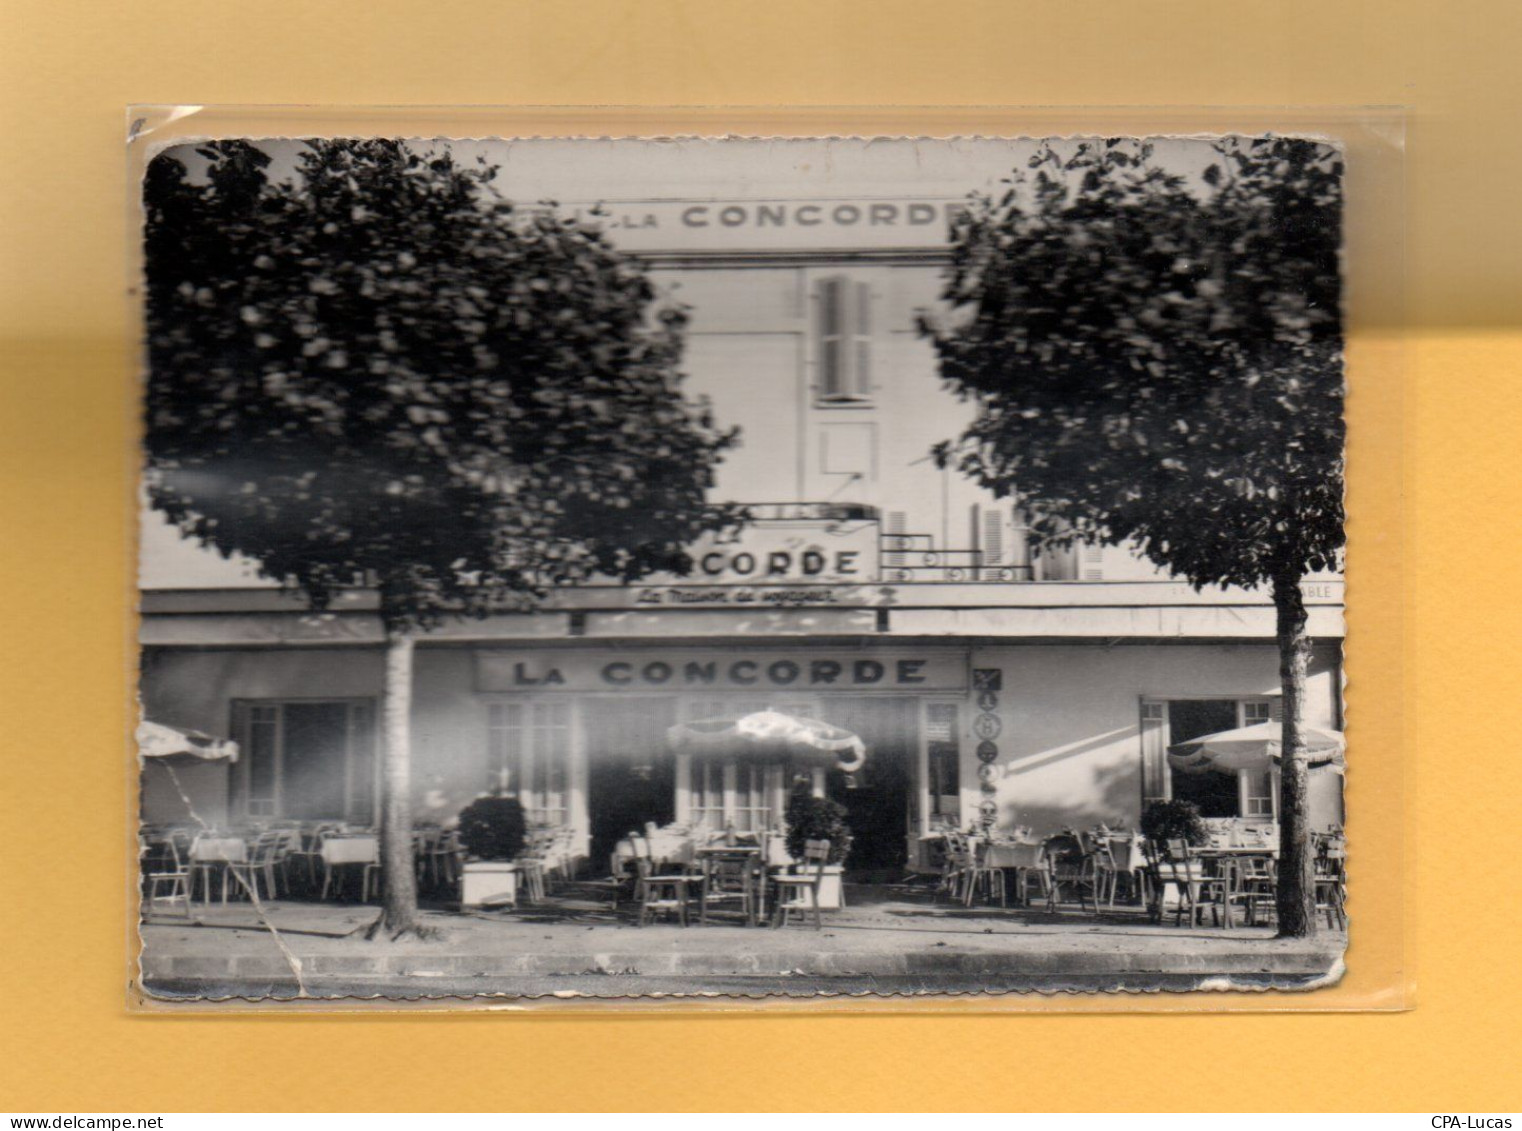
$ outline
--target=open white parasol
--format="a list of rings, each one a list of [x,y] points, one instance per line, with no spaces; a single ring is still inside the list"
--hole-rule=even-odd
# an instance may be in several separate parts
[[[1187,772],[1261,770],[1278,764],[1282,757],[1282,723],[1264,722],[1204,736],[1169,747],[1168,760],[1173,767]],[[1303,724],[1301,733],[1310,769],[1330,768],[1341,774],[1344,769],[1344,739],[1341,732]]]
[[[861,739],[850,731],[816,720],[798,717],[772,710],[765,710],[734,718],[699,720],[670,727],[667,740],[674,751],[699,756],[738,758],[823,765],[853,774],[865,763],[866,749]]]
[[[198,762],[228,761],[235,762],[238,756],[238,745],[231,740],[218,738],[198,731],[143,720],[135,732],[141,760],[170,759]]]

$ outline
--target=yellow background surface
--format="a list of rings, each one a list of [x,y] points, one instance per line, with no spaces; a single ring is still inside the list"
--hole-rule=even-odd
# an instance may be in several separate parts
[[[0,882],[0,1107],[12,1111],[766,1109],[771,1108],[1516,1110],[1520,1105],[1518,820],[1516,558],[1522,232],[1514,207],[1522,172],[1519,8],[1507,2],[956,2],[480,2],[40,3],[0,0],[0,591],[0,826],[8,833]],[[138,1015],[126,1009],[127,859],[132,394],[127,348],[124,107],[131,102],[394,104],[1403,104],[1410,107],[1407,230],[1408,336],[1403,348],[1372,336],[1353,344],[1349,713],[1364,771],[1350,774],[1354,836],[1363,846],[1348,983],[1309,1004],[1364,1002],[1391,979],[1416,988],[1410,1012],[1064,1015],[955,1010],[891,1015]]]

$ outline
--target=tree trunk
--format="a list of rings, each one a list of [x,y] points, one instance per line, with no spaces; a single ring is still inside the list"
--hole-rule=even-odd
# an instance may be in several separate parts
[[[387,628],[382,716],[383,732],[380,839],[384,910],[376,926],[391,935],[417,930],[419,925],[410,797],[410,723],[413,676],[414,638],[408,631]]]
[[[1302,735],[1306,681],[1310,644],[1306,631],[1307,617],[1298,574],[1287,573],[1274,577],[1273,592],[1276,614],[1283,704],[1280,815],[1281,838],[1277,877],[1277,911],[1280,937],[1309,938],[1316,934],[1314,860],[1310,839],[1308,804],[1308,767]]]

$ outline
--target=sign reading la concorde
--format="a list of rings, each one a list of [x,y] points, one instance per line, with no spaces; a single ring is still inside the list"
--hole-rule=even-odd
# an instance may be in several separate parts
[[[948,225],[965,206],[964,200],[939,198],[898,198],[612,201],[594,205],[566,205],[575,215],[598,222],[616,246],[631,252],[682,251],[751,251],[806,248],[866,249],[871,248],[933,248],[946,246]]]
[[[476,689],[483,692],[695,692],[719,690],[762,693],[784,690],[835,690],[856,693],[963,692],[969,679],[965,651],[932,648],[835,651],[815,648],[780,649],[740,646],[724,651],[679,649],[593,650],[532,653],[491,649],[475,652]]]

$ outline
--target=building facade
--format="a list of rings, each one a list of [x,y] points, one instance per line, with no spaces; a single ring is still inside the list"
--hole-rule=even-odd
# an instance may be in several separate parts
[[[846,173],[812,181],[793,170],[787,194],[761,177],[738,177],[728,196],[675,194],[685,151],[639,161],[629,199],[603,205],[610,238],[645,259],[661,288],[690,308],[687,391],[710,398],[719,421],[741,426],[741,446],[723,463],[715,496],[749,505],[754,520],[736,540],[694,546],[691,576],[561,590],[536,612],[444,626],[420,641],[416,660],[414,778],[418,814],[445,819],[485,789],[515,790],[538,823],[573,826],[591,859],[647,820],[755,828],[778,824],[787,786],[780,769],[675,755],[665,740],[673,723],[774,707],[851,728],[869,747],[860,773],[831,775],[824,788],[849,808],[859,869],[923,867],[929,834],[982,822],[1044,831],[1103,822],[1131,828],[1149,799],[1189,796],[1210,816],[1270,820],[1278,806],[1273,774],[1176,774],[1165,761],[1168,744],[1276,716],[1279,693],[1273,610],[1265,592],[1195,591],[1119,547],[1032,554],[1019,511],[928,458],[933,444],[958,434],[970,412],[941,386],[917,320],[938,303],[947,219],[962,195],[1012,164],[999,143],[964,143],[957,167],[935,179],[856,152]],[[142,703],[149,719],[235,737],[244,753],[235,767],[198,767],[175,782],[144,781],[146,818],[179,820],[188,799],[214,821],[280,818],[373,820],[376,804],[376,724],[382,676],[381,633],[372,594],[356,589],[318,618],[234,564],[204,555],[148,514],[143,531]],[[1307,721],[1341,729],[1342,581],[1330,575],[1305,582],[1314,648]],[[597,199],[554,189],[562,152],[517,142],[512,153],[527,187],[577,209]],[[1313,825],[1341,822],[1340,778],[1317,775],[1312,782]]]

